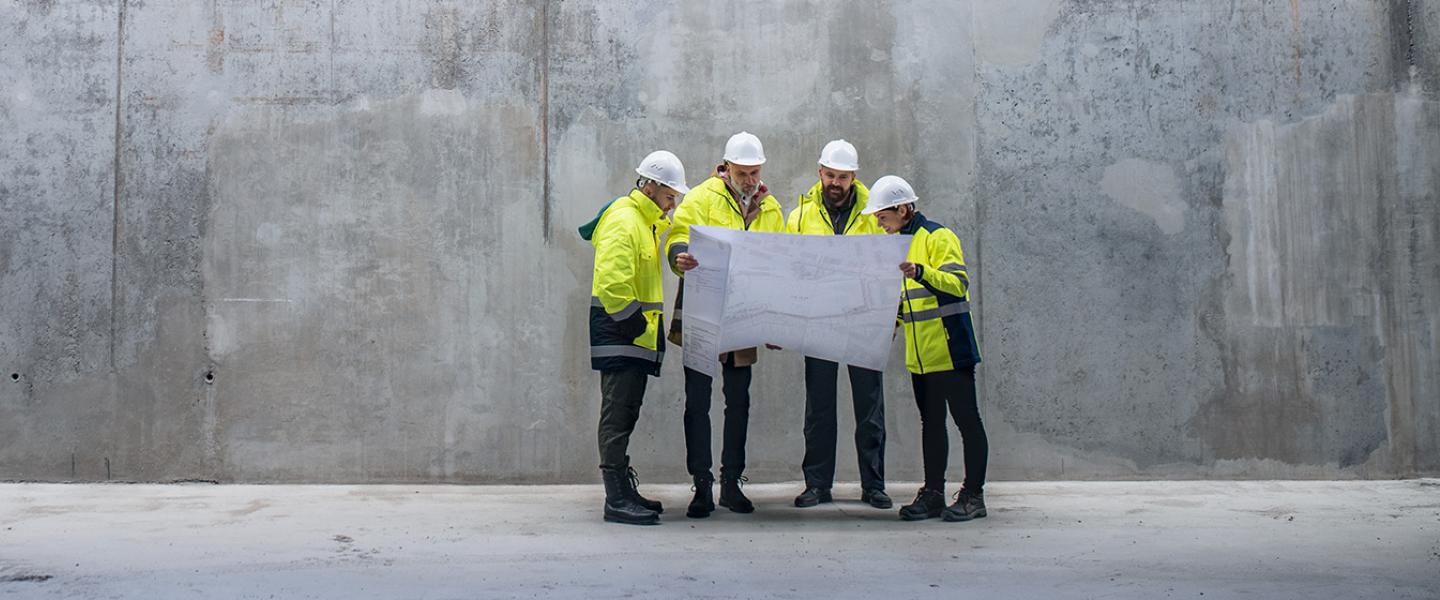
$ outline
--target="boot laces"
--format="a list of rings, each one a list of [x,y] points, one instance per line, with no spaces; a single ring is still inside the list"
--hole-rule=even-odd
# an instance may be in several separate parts
[[[962,488],[962,489],[952,494],[952,498],[957,502],[961,502],[962,504],[967,505],[972,502],[976,498],[980,496]]]

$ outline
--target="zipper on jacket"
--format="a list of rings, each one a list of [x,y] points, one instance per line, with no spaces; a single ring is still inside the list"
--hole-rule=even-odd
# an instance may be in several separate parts
[[[918,329],[917,324],[913,317],[914,313],[910,298],[908,292],[908,286],[902,286],[902,291],[908,311],[912,318],[910,321],[910,329],[907,333],[907,337],[909,337],[915,352],[917,363],[921,374],[925,374],[922,357],[918,347],[917,333]]]
[[[747,223],[743,212],[738,207],[738,200],[736,200],[732,197],[728,203],[740,218],[742,225],[742,230],[748,231],[751,223]],[[760,215],[757,213],[756,220],[758,221]]]
[[[824,202],[823,194],[820,199],[816,202],[818,210],[826,224],[833,233],[834,229],[834,225],[833,221],[829,216],[829,211]],[[855,205],[852,203],[846,225],[839,235],[846,235],[858,217],[855,212]]]

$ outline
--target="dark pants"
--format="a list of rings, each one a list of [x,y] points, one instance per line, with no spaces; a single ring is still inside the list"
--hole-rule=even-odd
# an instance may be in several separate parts
[[[837,430],[837,385],[838,363],[806,356],[805,366],[806,403],[804,429],[806,451],[801,464],[807,487],[828,488],[833,486],[836,458]],[[862,488],[869,490],[884,490],[884,460],[885,430],[882,373],[854,366],[848,366],[856,425],[854,436]]]
[[[598,434],[598,442],[601,468],[623,468],[628,465],[628,443],[639,417],[648,375],[640,370],[625,369],[601,371],[602,396]]]
[[[985,479],[988,456],[988,441],[978,409],[974,370],[971,368],[911,376],[922,425],[922,453],[926,487],[943,492],[949,452],[946,415],[947,405],[951,416],[958,427],[962,437],[965,473],[963,488],[981,493]]]
[[[752,377],[752,367],[733,367],[733,355],[727,355],[730,360],[722,365],[722,388],[725,401],[724,424],[720,472],[722,477],[739,477],[745,469],[747,432],[750,403],[749,389]],[[687,469],[692,477],[711,477],[712,457],[710,412],[713,377],[688,368],[684,370],[686,402],[683,419],[686,447]]]

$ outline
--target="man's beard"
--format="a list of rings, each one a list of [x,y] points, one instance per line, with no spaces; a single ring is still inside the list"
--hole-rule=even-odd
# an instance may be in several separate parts
[[[748,207],[758,194],[758,184],[754,186],[737,186],[737,190],[739,191],[741,202]]]
[[[837,206],[843,203],[846,198],[847,190],[844,188],[836,186],[830,186],[825,188],[825,195],[828,202],[832,205]]]

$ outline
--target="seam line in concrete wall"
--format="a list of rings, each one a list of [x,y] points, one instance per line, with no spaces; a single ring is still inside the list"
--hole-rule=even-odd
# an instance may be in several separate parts
[[[541,0],[541,50],[539,92],[541,106],[540,114],[541,120],[540,129],[542,162],[542,238],[547,245],[551,240],[551,213],[552,209],[549,137],[550,119],[550,104],[548,75],[550,70],[549,51],[550,42],[549,29],[549,0]]]
[[[117,322],[116,308],[118,296],[118,257],[121,221],[120,201],[122,186],[121,167],[123,66],[125,23],[127,0],[120,0],[118,6],[117,29],[117,44],[114,129],[114,138],[112,208],[112,246],[109,355],[109,365],[112,373],[116,366]]]
[[[1407,65],[1412,69],[1416,66],[1414,54],[1415,47],[1414,28],[1413,22],[1414,18],[1414,0],[1405,0],[1406,20]],[[1413,80],[1413,73],[1411,77]]]
[[[985,228],[983,202],[979,200],[977,191],[979,187],[979,150],[980,146],[978,135],[972,147],[971,163],[972,175],[969,182],[969,196],[972,200],[974,213],[973,220],[975,224],[971,263],[978,266],[971,277],[967,277],[967,292],[972,302],[982,309],[972,315],[972,325],[979,340],[984,340],[983,287],[972,287],[979,279],[983,279],[984,261],[983,244]],[[980,78],[979,62],[972,49],[971,66],[972,83]],[[979,106],[972,105],[970,126],[974,132],[979,130]],[[969,34],[972,40],[976,37],[975,10],[969,10]],[[982,378],[979,384],[983,393],[983,368],[979,373]]]

